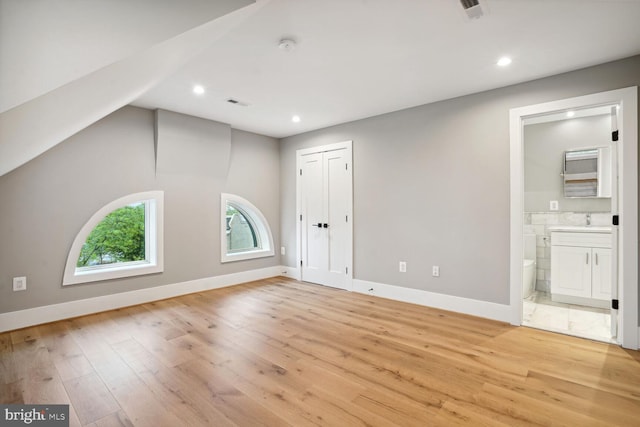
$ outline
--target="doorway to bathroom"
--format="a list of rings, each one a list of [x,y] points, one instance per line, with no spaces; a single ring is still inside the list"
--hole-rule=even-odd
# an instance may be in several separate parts
[[[611,215],[617,208],[617,185],[613,185],[612,177],[616,175],[617,146],[611,137],[616,123],[617,105],[607,105],[546,115],[525,119],[523,132],[524,172],[523,283],[523,325],[608,342],[615,342],[617,324],[611,321],[612,279],[616,264],[613,260]]]
[[[618,343],[628,348],[638,349],[637,243],[633,236],[637,236],[637,88],[630,88],[511,110],[511,306],[514,314],[512,323],[608,342]],[[623,226],[619,221],[620,217],[626,219]]]

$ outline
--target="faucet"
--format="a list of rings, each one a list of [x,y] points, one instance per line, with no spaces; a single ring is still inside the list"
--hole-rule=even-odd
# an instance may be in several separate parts
[[[587,213],[586,216],[586,224],[587,226],[591,225],[591,213]]]

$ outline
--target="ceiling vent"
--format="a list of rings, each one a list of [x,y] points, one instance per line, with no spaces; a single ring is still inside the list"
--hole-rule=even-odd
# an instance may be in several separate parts
[[[249,104],[232,98],[230,98],[225,101],[228,103],[245,107],[249,106]]]
[[[478,19],[484,15],[482,7],[479,0],[459,0],[466,14],[469,19]]]

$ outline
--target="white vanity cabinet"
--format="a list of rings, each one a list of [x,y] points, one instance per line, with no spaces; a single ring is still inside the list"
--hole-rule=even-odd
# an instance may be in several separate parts
[[[551,231],[551,294],[553,301],[601,307],[608,307],[611,299],[611,232]]]

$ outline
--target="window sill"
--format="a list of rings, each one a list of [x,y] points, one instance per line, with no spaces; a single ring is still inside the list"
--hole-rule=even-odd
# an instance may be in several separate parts
[[[82,271],[76,271],[71,277],[64,277],[63,286],[84,283],[129,277],[163,272],[163,267],[158,264],[142,263],[132,263],[128,265],[120,265],[116,267],[101,267],[93,269],[89,269]]]
[[[235,253],[231,253],[223,254],[220,262],[224,263],[245,260],[261,258],[272,256],[276,255],[273,250],[258,250],[256,251],[252,251]]]

